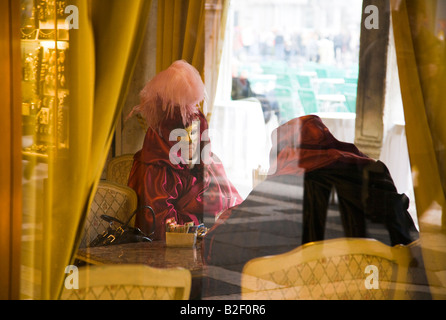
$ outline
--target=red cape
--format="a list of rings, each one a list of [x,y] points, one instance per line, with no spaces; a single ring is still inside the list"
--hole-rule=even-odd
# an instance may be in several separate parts
[[[192,221],[196,224],[202,223],[204,215],[215,216],[227,208],[227,203],[224,199],[231,198],[235,205],[241,203],[242,199],[233,185],[227,178],[223,165],[211,158],[211,163],[205,164],[202,159],[191,169],[185,164],[181,163],[175,164],[169,158],[169,152],[178,141],[169,141],[169,135],[173,129],[184,128],[179,114],[175,114],[172,118],[168,118],[163,121],[158,132],[149,128],[146,134],[142,149],[135,154],[133,166],[129,178],[128,185],[135,190],[138,196],[139,206],[148,205],[154,209],[156,215],[155,224],[151,216],[142,212],[137,213],[135,225],[144,232],[149,233],[154,226],[155,231],[153,239],[165,239],[165,221],[170,218],[174,218],[179,225]],[[200,138],[202,133],[209,128],[203,113],[199,113],[198,118],[200,122]],[[200,141],[200,154],[210,150],[210,141]]]
[[[272,176],[285,175],[299,175],[321,168],[326,168],[335,163],[364,164],[370,163],[376,161],[363,154],[354,144],[338,141],[330,132],[319,117],[315,115],[309,115],[297,118],[291,120],[274,130],[272,134],[273,146],[270,153],[270,166],[268,174]]]
[[[272,178],[278,176],[288,175],[301,176],[306,172],[310,172],[322,168],[330,168],[335,165],[338,167],[343,164],[350,164],[367,165],[375,162],[375,160],[362,153],[354,144],[338,141],[331,133],[322,121],[317,115],[308,115],[295,118],[281,125],[272,132],[272,147],[270,153],[270,167],[268,171],[268,178]],[[226,220],[231,214],[233,207],[223,213],[218,221],[211,230],[216,228]]]

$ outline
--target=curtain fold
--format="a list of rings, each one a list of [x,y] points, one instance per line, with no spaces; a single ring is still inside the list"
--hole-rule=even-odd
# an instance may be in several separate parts
[[[68,118],[69,146],[66,152],[56,152],[51,155],[47,182],[45,188],[46,201],[44,218],[42,274],[42,299],[57,299],[64,284],[66,266],[72,264],[79,244],[85,219],[101,175],[112,140],[115,125],[122,108],[143,36],[151,6],[151,1],[145,0],[122,1],[118,0],[76,0],[69,3],[78,6],[79,16],[79,28],[70,30],[69,74],[70,88],[70,106]]]
[[[443,123],[446,118],[446,92],[443,87],[446,80],[446,58],[444,30],[446,3],[442,0],[392,0],[391,4],[394,35],[401,91],[403,102],[408,146],[413,176],[414,187],[420,231],[420,236],[426,270],[431,286],[441,286],[441,281],[438,277],[445,274],[446,259],[439,248],[446,239],[445,234],[445,211],[446,165],[445,158],[446,128]]]
[[[204,12],[205,0],[166,0],[158,2],[157,42],[157,73],[169,67],[172,62],[176,60],[183,59],[193,65],[200,73],[203,78],[204,68],[204,50],[200,49],[204,47]]]
[[[205,35],[205,74],[204,74],[206,86],[209,98],[208,112],[207,119],[210,121],[216,96],[221,61],[228,18],[230,4],[230,0],[208,0],[206,6]]]
[[[183,59],[190,63],[199,71],[206,86],[209,99],[207,112],[211,113],[215,95],[223,43],[228,10],[230,4],[230,0],[167,0],[158,2],[157,43],[157,73],[169,67],[172,62],[179,59]]]

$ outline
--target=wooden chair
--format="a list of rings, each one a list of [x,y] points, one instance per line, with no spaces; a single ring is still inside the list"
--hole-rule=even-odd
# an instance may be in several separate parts
[[[407,278],[410,259],[409,247],[401,246],[390,247],[374,239],[350,238],[340,238],[309,243],[283,254],[258,258],[248,261],[243,270],[242,277],[242,299],[267,299],[280,300],[284,299],[349,300],[368,300],[407,299]]]
[[[129,175],[133,164],[133,160],[134,154],[126,154],[124,155],[118,156],[111,159],[108,164],[106,174],[106,179],[109,181],[118,183],[127,186],[128,182]]]
[[[104,214],[117,218],[121,221],[126,222],[137,207],[137,196],[135,191],[129,187],[117,183],[101,180],[98,185],[90,210],[86,220],[80,247],[86,247],[99,234],[103,233],[108,227],[110,224],[99,217]],[[133,226],[135,217],[133,217],[129,225]]]
[[[191,287],[191,274],[189,270],[181,268],[175,268],[165,269],[155,268],[140,264],[136,265],[130,264],[123,265],[113,264],[108,265],[79,267],[77,276],[78,282],[78,288],[73,287],[69,289],[65,287],[61,296],[61,300],[188,300],[190,295]]]

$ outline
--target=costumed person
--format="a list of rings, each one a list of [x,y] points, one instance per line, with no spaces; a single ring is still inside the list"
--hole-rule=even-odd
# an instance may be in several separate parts
[[[200,110],[200,103],[206,110],[206,90],[199,73],[193,66],[181,59],[172,63],[170,67],[156,75],[143,89],[140,94],[140,104],[134,107],[128,118],[139,112],[146,120],[148,127],[141,151],[135,152],[133,165],[129,176],[128,185],[137,192],[139,206],[150,206],[154,209],[155,218],[141,209],[136,216],[135,225],[148,235],[154,229],[152,239],[165,239],[166,221],[180,225],[191,222],[195,225],[203,224],[204,214],[213,218],[231,205],[238,205],[242,200],[236,189],[228,179],[222,164],[212,152],[208,134],[208,124],[204,115]]]
[[[387,244],[391,245],[411,243],[418,234],[413,221],[408,211],[409,201],[407,196],[398,193],[390,174],[385,164],[368,157],[353,144],[339,141],[333,136],[317,115],[308,115],[293,119],[277,128],[272,135],[273,144],[270,154],[270,166],[266,180],[255,187],[242,204],[227,210],[220,216],[219,222],[210,229],[203,240],[203,260],[206,264],[221,266],[240,272],[247,261],[257,257],[284,253],[308,242],[340,237],[374,237]],[[336,226],[332,219],[330,225],[326,224],[331,191],[336,190],[341,223]],[[260,217],[248,208],[255,201],[258,208],[261,197],[271,199],[265,202],[265,210]],[[384,226],[388,234],[388,238],[381,231],[376,232],[377,226]],[[373,230],[367,230],[366,218],[373,226]],[[247,222],[243,226],[231,222],[235,220]]]

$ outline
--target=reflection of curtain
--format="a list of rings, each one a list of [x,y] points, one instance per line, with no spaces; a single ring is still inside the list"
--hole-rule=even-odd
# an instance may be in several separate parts
[[[50,160],[47,182],[45,186],[46,204],[43,227],[43,255],[41,265],[42,299],[56,299],[64,283],[65,267],[72,263],[79,243],[84,221],[101,174],[111,143],[116,120],[121,110],[142,39],[151,5],[151,1],[141,0],[124,1],[120,0],[77,0],[70,3],[78,6],[79,18],[79,28],[70,30],[70,105],[68,121],[69,139],[69,148],[67,153],[57,153]]]
[[[433,249],[438,244],[438,238],[445,230],[445,216],[443,212],[445,204],[446,176],[445,148],[446,142],[446,128],[444,124],[446,117],[446,109],[444,103],[446,99],[446,92],[443,87],[446,82],[446,61],[444,31],[445,16],[442,17],[443,26],[437,18],[445,12],[444,0],[392,0],[392,18],[401,90],[404,108],[408,146],[414,181],[414,187],[420,230],[421,242],[424,248]],[[423,251],[426,269],[438,269],[439,256],[432,256],[433,250]],[[430,234],[429,238],[423,241],[423,234]],[[445,271],[445,259],[441,267]]]
[[[227,11],[229,4],[229,0],[165,0],[158,2],[157,45],[157,73],[169,67],[172,62],[179,59],[184,59],[195,67],[200,73],[206,85],[209,97],[209,113],[212,107],[216,89],[222,44],[226,21]]]

